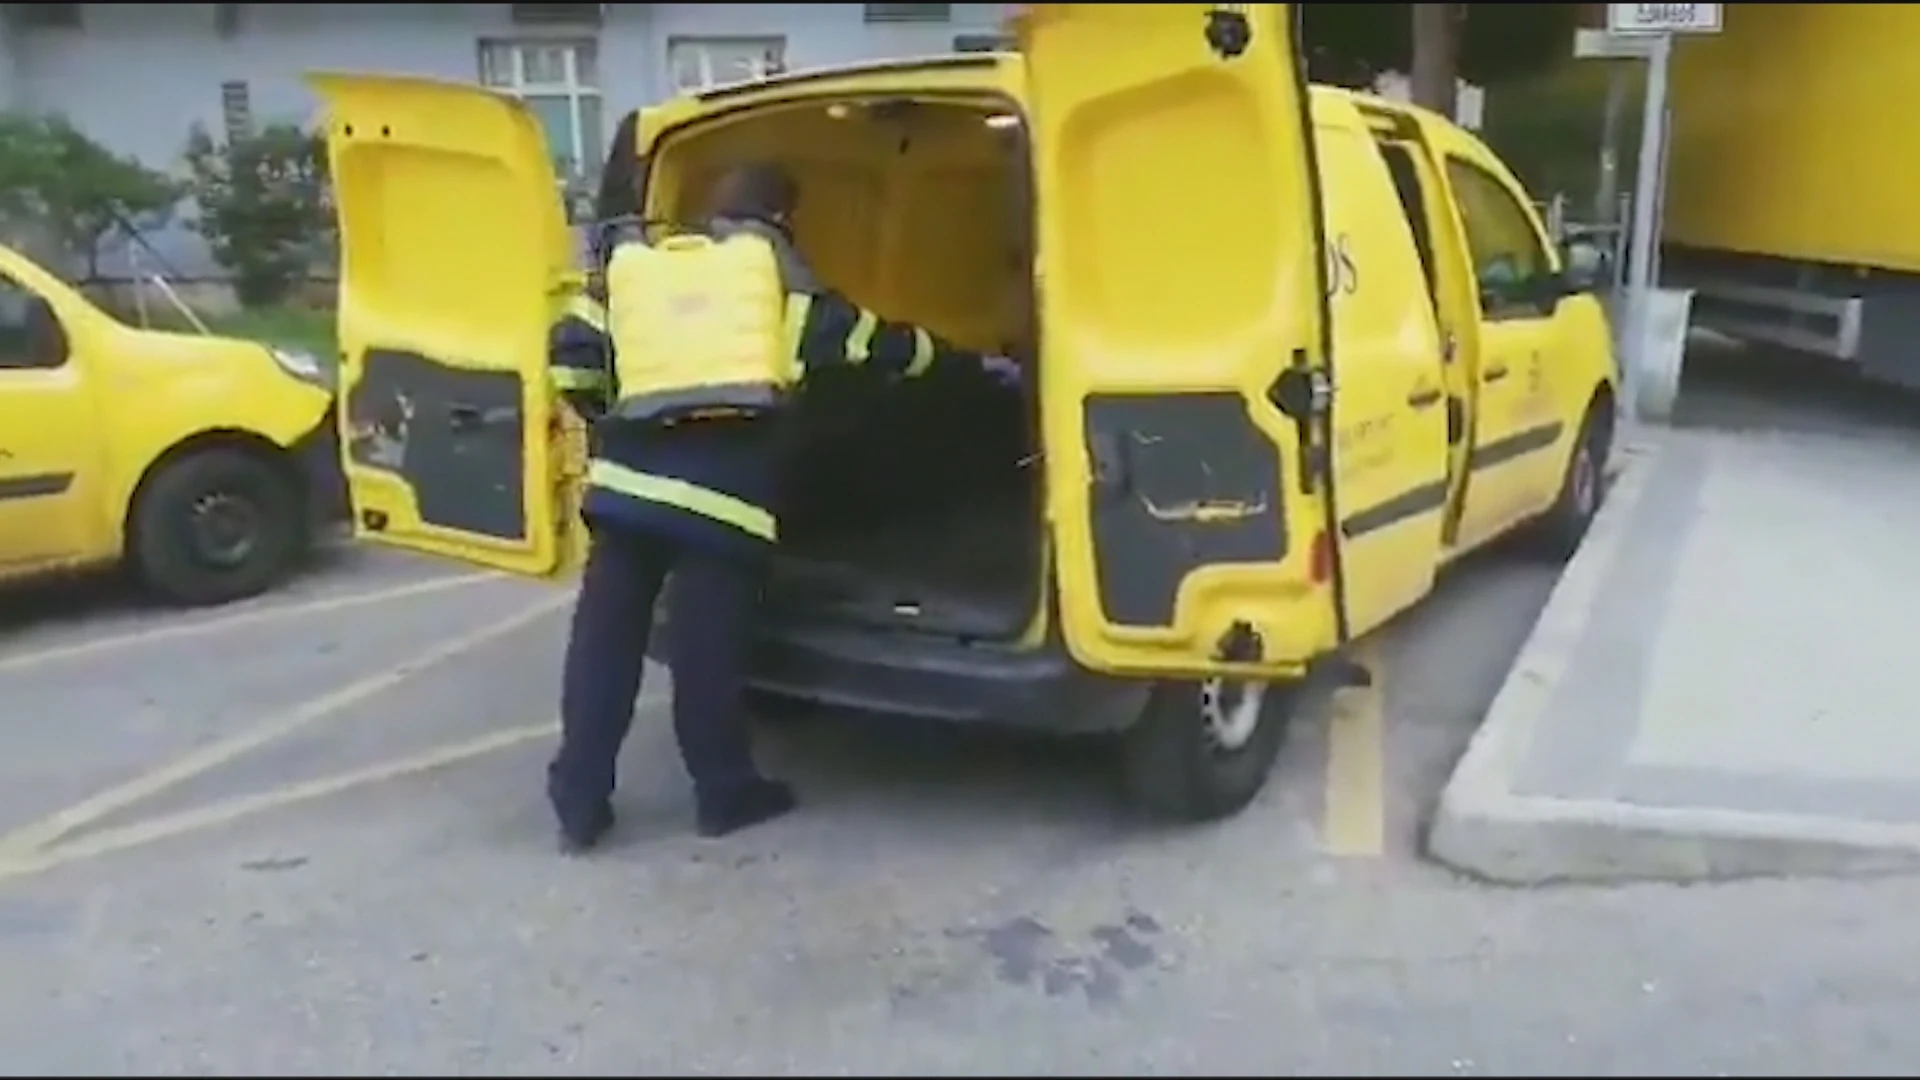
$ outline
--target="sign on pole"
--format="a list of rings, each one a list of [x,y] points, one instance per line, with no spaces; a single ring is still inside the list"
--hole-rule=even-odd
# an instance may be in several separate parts
[[[1669,66],[1676,36],[1717,34],[1722,30],[1723,4],[1644,4],[1607,4],[1607,36],[1617,44],[1610,52],[1628,52],[1628,42],[1646,42],[1648,67],[1638,168],[1634,190],[1625,292],[1629,328],[1622,370],[1628,419],[1638,420],[1645,405],[1657,411],[1671,404],[1663,395],[1666,379],[1653,332],[1660,202],[1663,183]]]
[[[1722,30],[1722,4],[1692,3],[1607,4],[1607,28],[1609,33],[1625,35],[1680,34],[1715,34]]]

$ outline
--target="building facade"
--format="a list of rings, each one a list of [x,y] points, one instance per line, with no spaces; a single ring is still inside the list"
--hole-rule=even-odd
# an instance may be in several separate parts
[[[996,42],[1011,4],[331,4],[0,4],[0,108],[62,113],[100,143],[157,167],[175,167],[191,125],[237,134],[274,121],[312,122],[317,107],[301,76],[316,69],[375,71],[483,82],[524,97],[543,122],[562,174],[587,174],[598,168],[610,130],[625,110],[686,90],[770,72],[881,58],[988,48]],[[162,241],[179,273],[195,277],[206,269],[195,245],[171,234]]]

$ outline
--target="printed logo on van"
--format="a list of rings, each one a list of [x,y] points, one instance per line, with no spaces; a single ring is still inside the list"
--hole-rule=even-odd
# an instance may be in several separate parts
[[[1326,247],[1326,295],[1329,300],[1342,296],[1354,295],[1358,288],[1357,265],[1351,253],[1351,237],[1343,233],[1329,238]]]

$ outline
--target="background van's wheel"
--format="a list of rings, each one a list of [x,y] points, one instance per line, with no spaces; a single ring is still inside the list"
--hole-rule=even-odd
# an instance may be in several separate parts
[[[1605,498],[1606,470],[1612,442],[1613,418],[1609,404],[1601,400],[1589,408],[1570,458],[1558,497],[1550,509],[1537,522],[1537,538],[1544,555],[1559,560],[1571,559]]]
[[[296,563],[306,541],[303,500],[297,480],[264,453],[221,447],[193,451],[165,465],[142,485],[130,521],[129,549],[134,570],[146,586],[171,603],[193,606],[218,604],[254,595],[276,584]]]
[[[1122,775],[1128,801],[1158,817],[1189,823],[1228,817],[1247,806],[1262,789],[1287,735],[1298,693],[1292,685],[1242,680],[1211,679],[1199,682],[1165,682],[1155,686],[1139,719],[1122,734]]]

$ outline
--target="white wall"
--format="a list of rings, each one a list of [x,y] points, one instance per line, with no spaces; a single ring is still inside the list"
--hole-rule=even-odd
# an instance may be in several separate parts
[[[190,124],[198,122],[218,133],[222,122],[221,83],[245,80],[256,122],[311,121],[316,104],[300,80],[311,69],[377,70],[471,81],[477,79],[480,38],[595,37],[598,43],[604,126],[610,128],[625,110],[665,97],[671,85],[666,69],[667,43],[677,36],[751,35],[784,37],[789,69],[898,56],[950,53],[955,35],[997,30],[1009,4],[955,4],[945,24],[866,24],[862,4],[609,4],[599,29],[515,26],[509,4],[318,4],[242,4],[238,27],[230,36],[217,32],[214,4],[84,4],[81,29],[14,29],[12,82],[7,81],[6,49],[0,47],[0,108],[11,85],[14,106],[62,112],[102,143],[159,167],[175,167]],[[211,270],[193,238],[173,234],[160,239],[165,254],[187,276]]]
[[[16,64],[14,54],[14,33],[5,18],[0,18],[0,109],[9,109],[13,107],[16,90]]]

